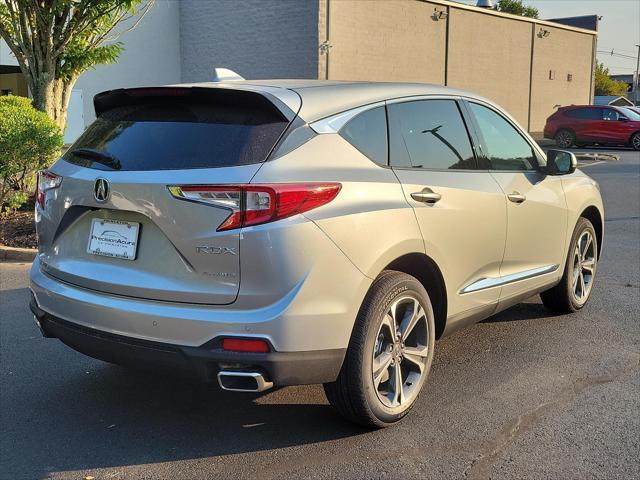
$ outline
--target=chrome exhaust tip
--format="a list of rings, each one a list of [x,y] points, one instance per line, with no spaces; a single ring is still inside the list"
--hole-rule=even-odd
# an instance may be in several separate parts
[[[273,382],[267,381],[261,373],[255,372],[236,371],[228,370],[222,370],[217,375],[219,385],[224,390],[238,392],[260,392],[265,391],[273,387]]]

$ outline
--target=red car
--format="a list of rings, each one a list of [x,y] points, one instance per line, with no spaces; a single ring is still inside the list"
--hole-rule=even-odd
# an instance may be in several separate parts
[[[582,146],[590,144],[627,145],[632,147],[636,150],[640,150],[640,115],[628,108],[611,106],[574,105],[560,108],[548,118],[544,130],[544,138],[554,138],[556,143],[560,148],[568,148],[573,145]]]

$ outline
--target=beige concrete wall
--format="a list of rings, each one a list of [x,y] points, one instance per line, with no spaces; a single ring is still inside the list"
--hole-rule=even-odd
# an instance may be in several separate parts
[[[426,2],[400,0],[374,1],[330,0],[329,9],[329,39],[331,46],[329,53],[329,79],[340,80],[407,81],[443,84],[444,78],[446,20],[433,20],[434,7],[446,11],[447,7]],[[320,63],[324,61],[324,56],[320,55]],[[322,9],[325,2],[319,2]]]
[[[12,95],[21,96],[28,96],[28,90],[26,82],[22,74],[20,72],[15,74],[0,74],[0,90],[5,90],[7,89],[11,90]]]
[[[542,131],[547,117],[555,111],[554,105],[587,104],[591,103],[592,56],[593,36],[586,34],[545,26],[537,26],[534,44],[534,52],[532,70],[532,94],[530,131],[537,132]],[[541,38],[538,34],[541,29],[549,31],[548,36]],[[568,81],[567,75],[572,74],[572,80]],[[554,78],[550,79],[550,70]]]
[[[481,94],[505,108],[522,125],[527,128],[528,119],[529,77],[531,49],[532,24],[528,22],[456,8],[451,8],[449,23],[448,85],[469,90]]]
[[[443,84],[476,92],[494,101],[506,109],[526,128],[534,132],[541,131],[547,118],[558,104],[590,103],[592,94],[592,61],[595,36],[575,29],[558,27],[543,21],[533,22],[529,19],[485,11],[446,1],[396,0],[318,0],[319,15],[318,36],[320,45],[327,39],[326,13],[328,4],[328,40],[331,47],[326,55],[321,52],[318,59],[318,77],[342,80],[409,81]],[[449,14],[434,21],[434,10]],[[537,37],[541,29],[549,31],[547,37]],[[555,80],[549,80],[549,70],[555,71]],[[567,74],[572,74],[572,81],[567,81]]]
[[[327,62],[329,53],[327,49],[320,48],[321,45],[328,41],[327,19],[328,5],[328,0],[318,0],[318,42],[319,46],[318,65],[318,79],[327,79]]]

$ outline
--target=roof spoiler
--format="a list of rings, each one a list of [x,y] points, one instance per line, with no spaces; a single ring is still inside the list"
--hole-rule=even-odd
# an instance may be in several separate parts
[[[225,68],[221,68],[215,67],[213,77],[213,82],[239,81],[246,80],[242,76],[232,70]]]

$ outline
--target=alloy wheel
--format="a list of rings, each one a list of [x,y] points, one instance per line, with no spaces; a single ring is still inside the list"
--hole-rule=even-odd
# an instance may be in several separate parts
[[[633,136],[632,141],[632,147],[636,150],[640,150],[640,134],[637,134]]]
[[[373,355],[372,379],[378,398],[386,407],[394,409],[404,408],[412,402],[419,392],[424,379],[429,351],[429,334],[427,312],[418,299],[412,296],[403,296],[392,303],[385,314],[377,334]]]
[[[572,291],[575,301],[581,305],[585,303],[588,298],[591,291],[596,270],[596,250],[593,236],[590,231],[586,230],[579,237],[574,250],[573,258]]]
[[[556,137],[556,140],[559,146],[563,148],[567,148],[571,146],[573,142],[573,138],[571,133],[567,130],[563,130],[558,133]]]

